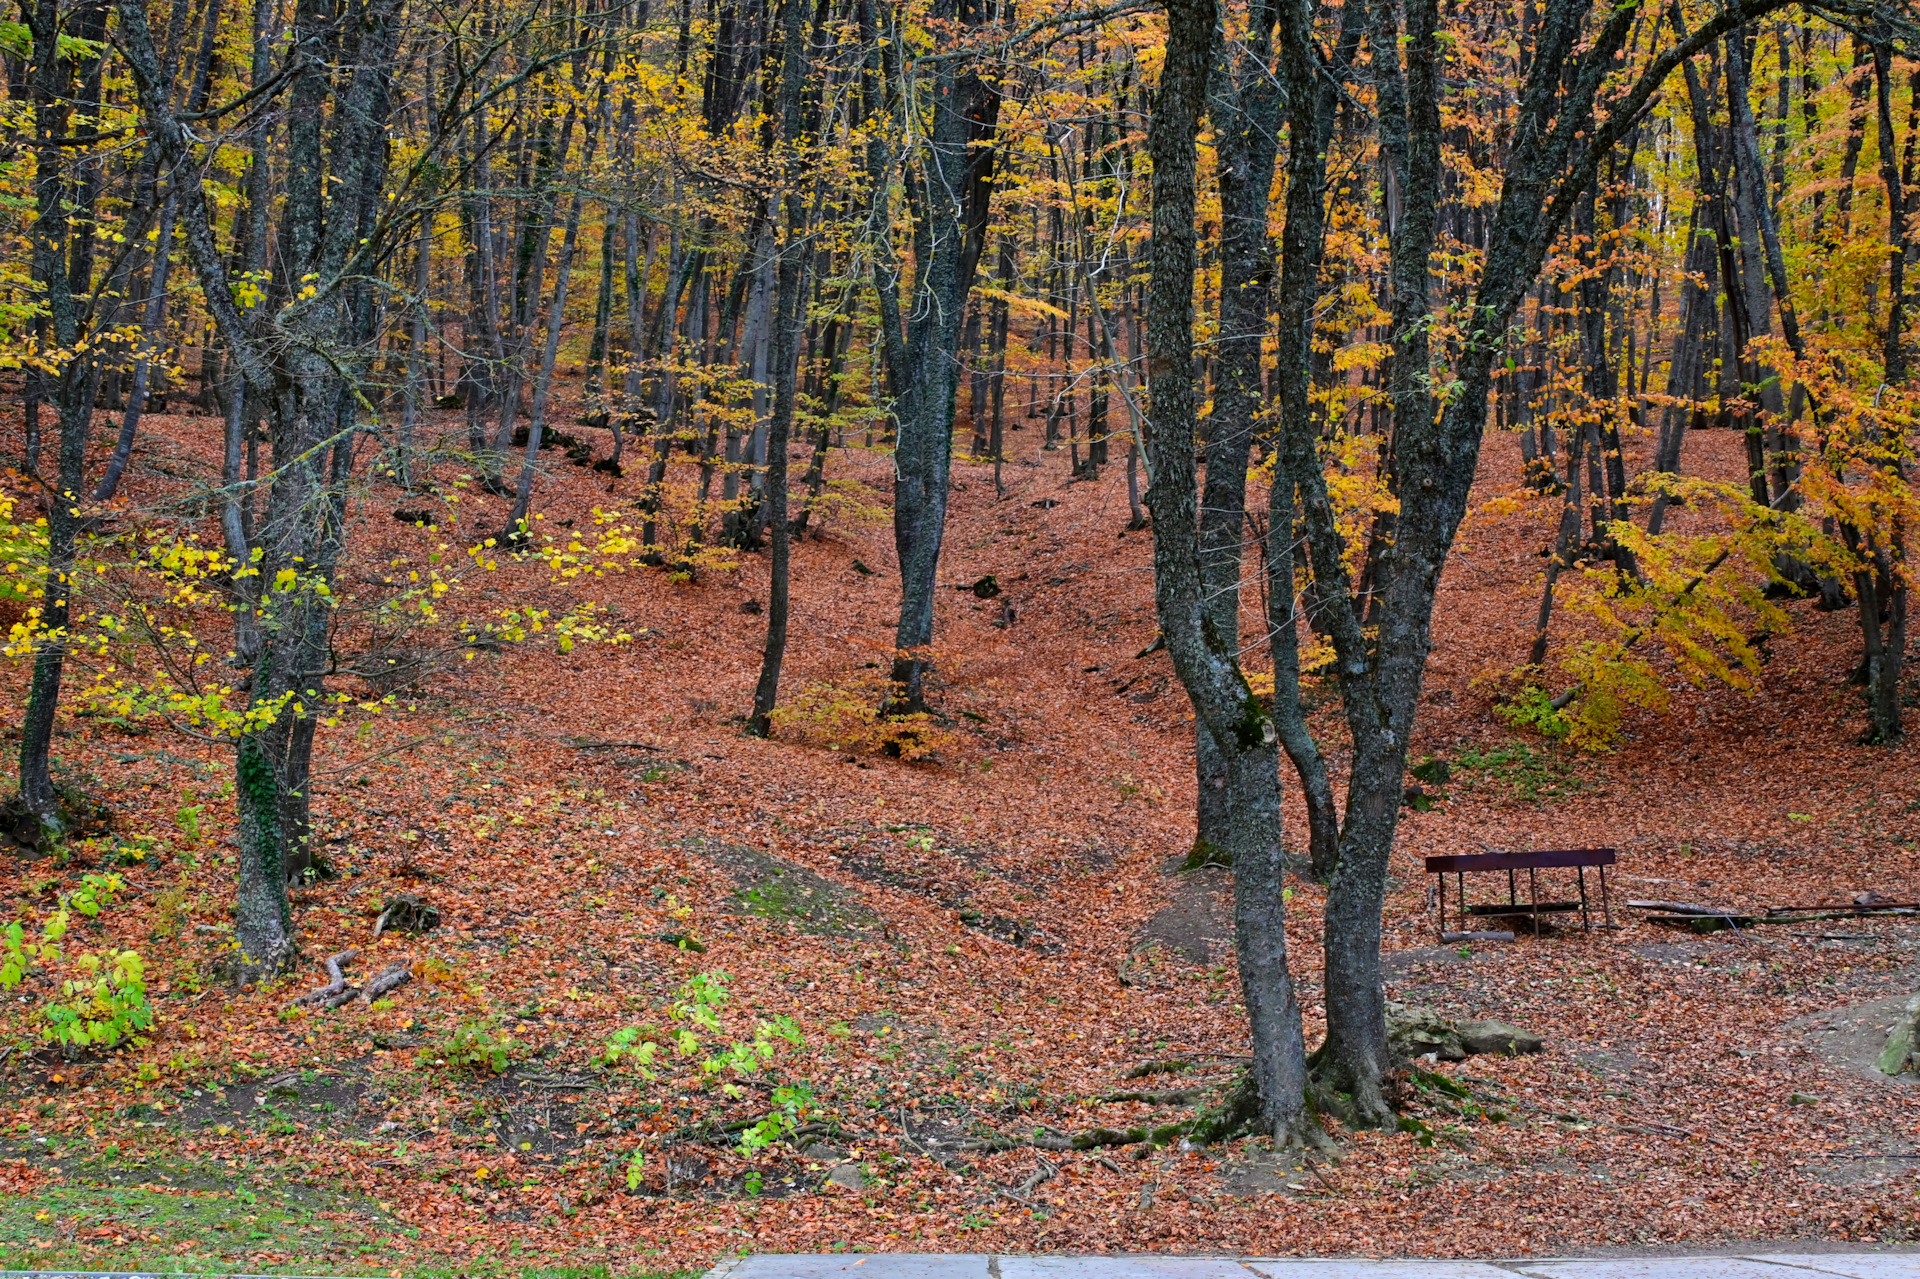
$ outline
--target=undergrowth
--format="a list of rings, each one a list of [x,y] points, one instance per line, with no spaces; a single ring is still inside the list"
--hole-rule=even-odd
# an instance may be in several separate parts
[[[1516,798],[1529,802],[1567,797],[1583,789],[1586,783],[1568,764],[1547,752],[1537,750],[1523,742],[1515,741],[1489,749],[1469,748],[1455,758],[1455,768],[1468,775],[1459,779],[1472,789],[1495,785],[1509,789]]]
[[[908,760],[924,759],[958,744],[958,736],[941,725],[932,715],[924,713],[891,716],[880,713],[888,691],[883,680],[857,678],[843,682],[813,681],[799,687],[769,716],[776,732],[835,750],[887,756]]]

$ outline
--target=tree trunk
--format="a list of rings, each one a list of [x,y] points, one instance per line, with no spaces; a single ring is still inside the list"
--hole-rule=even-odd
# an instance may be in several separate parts
[[[1198,520],[1198,554],[1209,623],[1220,646],[1239,649],[1240,583],[1245,522],[1246,476],[1255,422],[1263,397],[1261,350],[1271,290],[1273,251],[1266,213],[1278,148],[1280,93],[1270,68],[1272,23],[1278,18],[1270,5],[1259,4],[1245,38],[1232,50],[1224,49],[1211,77],[1210,100],[1219,157],[1217,172],[1221,218],[1219,327],[1213,410],[1207,420],[1204,485]],[[1230,762],[1199,714],[1195,716],[1195,749],[1198,792],[1195,855],[1208,856],[1227,847],[1233,814],[1229,805]]]
[[[891,375],[898,432],[895,451],[894,534],[901,579],[901,602],[886,715],[908,715],[927,711],[924,686],[933,634],[936,576],[944,533],[962,321],[986,231],[1000,94],[977,74],[948,59],[932,70],[925,95],[931,120],[908,192],[915,209],[915,302],[900,364]],[[936,0],[933,17],[977,25],[989,19],[985,7],[963,9],[956,0]],[[880,288],[884,327],[892,288]]]
[[[140,421],[145,409],[152,365],[165,351],[164,335],[168,280],[176,200],[170,191],[161,210],[149,287],[150,291],[141,328],[141,348],[134,367],[130,395],[114,450],[107,469],[93,495],[95,501],[110,501],[116,494],[118,485],[128,463]]]
[[[600,278],[596,299],[595,316],[584,389],[583,424],[605,426],[612,420],[605,404],[609,344],[612,310],[616,231],[616,223],[612,210],[604,211],[600,250]]]
[[[30,76],[36,151],[34,194],[36,217],[31,223],[32,273],[44,310],[47,337],[69,357],[42,379],[58,418],[58,467],[47,505],[47,569],[37,618],[33,619],[33,661],[19,750],[19,790],[12,813],[15,838],[39,846],[61,839],[71,829],[51,779],[51,743],[68,646],[84,480],[84,465],[98,380],[96,357],[81,344],[92,326],[90,250],[82,253],[75,242],[92,234],[94,187],[84,182],[70,185],[60,141],[69,131],[74,95],[67,76],[79,69],[59,48],[67,24],[97,39],[106,21],[103,5],[63,16],[58,0],[39,0],[29,12],[33,49]],[[94,55],[85,77],[90,83],[101,57]],[[71,269],[75,261],[84,264],[84,275]]]
[[[583,192],[575,194],[565,224],[553,297],[549,310],[546,338],[535,378],[526,447],[515,491],[515,501],[504,530],[505,538],[525,540],[531,537],[526,523],[531,501],[531,491],[550,401],[559,345],[565,325],[565,308],[586,196]],[[590,123],[581,166],[590,169],[598,141],[598,133]],[[545,260],[544,244],[539,252],[539,260]],[[592,118],[597,121],[600,113],[596,109]],[[541,282],[534,280],[536,291]]]
[[[1906,206],[1897,152],[1897,139],[1892,118],[1891,47],[1887,42],[1875,43],[1872,53],[1876,91],[1878,138],[1881,174],[1889,213],[1888,240],[1888,312],[1883,347],[1884,382],[1891,387],[1904,384],[1908,372],[1904,341],[1905,307],[1904,275],[1908,249]]]
[[[1425,322],[1440,183],[1439,81],[1436,0],[1416,0],[1406,6],[1405,144],[1398,226],[1390,246],[1393,301],[1389,392],[1393,410],[1392,444],[1402,506],[1391,543],[1378,557],[1371,609],[1379,627],[1378,656],[1371,661],[1350,604],[1338,595],[1325,598],[1322,611],[1339,652],[1343,695],[1353,748],[1340,850],[1328,890],[1325,938],[1327,1039],[1314,1057],[1318,1086],[1357,1125],[1376,1126],[1391,1122],[1383,1082],[1392,1065],[1386,1034],[1379,942],[1388,860],[1403,798],[1406,750],[1428,645],[1427,623],[1445,549],[1430,545],[1432,529],[1422,508],[1435,483],[1423,470],[1439,459],[1421,445],[1434,429],[1434,405],[1426,384],[1428,345]],[[1324,487],[1315,465],[1306,477],[1314,484],[1306,506],[1316,588],[1344,580]],[[1391,12],[1377,12],[1369,40],[1374,59],[1399,77]],[[1490,333],[1504,331],[1506,314],[1479,319]]]
[[[1582,455],[1586,437],[1586,431],[1576,430],[1569,441],[1565,501],[1557,534],[1548,558],[1542,595],[1527,664],[1532,667],[1541,667],[1546,659],[1555,589],[1558,577],[1573,564],[1580,542],[1582,491]]]
[[[431,248],[432,230],[430,219],[423,219],[415,267],[414,295],[411,307],[413,317],[410,329],[404,400],[394,472],[396,482],[403,491],[411,492],[414,484],[413,469],[414,436],[422,402],[426,395],[428,320],[429,297],[431,282]]]
[[[776,270],[777,294],[771,339],[772,406],[768,421],[765,496],[770,544],[770,579],[767,633],[748,726],[749,733],[763,737],[770,735],[789,629],[791,532],[788,520],[788,451],[795,414],[798,342],[806,322],[808,281],[806,268],[812,249],[806,234],[808,220],[797,159],[788,159],[783,199],[787,224]],[[784,37],[779,109],[788,153],[792,158],[804,145],[801,112],[802,91],[808,68],[803,37],[802,0],[784,0],[782,23]]]
[[[237,307],[189,139],[172,110],[141,2],[119,0],[121,44],[139,91],[145,126],[178,184],[179,214],[203,297],[250,392],[268,405],[273,458],[272,479],[259,548],[265,642],[254,666],[249,699],[250,724],[237,743],[236,788],[240,812],[235,977],[250,982],[283,970],[295,952],[285,877],[304,852],[312,724],[321,702],[333,603],[330,587],[344,536],[345,484],[355,426],[352,384],[366,372],[375,313],[370,290],[364,287],[385,167],[385,139],[400,0],[377,0],[361,11],[350,57],[337,44],[343,33],[322,0],[301,0],[294,16],[286,119],[287,195],[281,241],[286,278],[313,282],[312,293],[280,321],[290,340],[266,343],[256,339]],[[343,63],[353,69],[329,84],[329,68]]]
[[[1896,512],[1890,546],[1877,546],[1870,535],[1860,549],[1870,555],[1869,565],[1854,573],[1862,631],[1870,722],[1869,740],[1881,744],[1896,744],[1904,735],[1900,688],[1905,653],[1907,588],[1905,584],[1904,539]],[[1872,49],[1881,173],[1889,216],[1888,239],[1888,317],[1883,349],[1883,381],[1891,387],[1903,384],[1907,374],[1904,344],[1904,271],[1907,243],[1904,196],[1891,111],[1890,45],[1876,41]]]
[[[1222,638],[1212,623],[1201,557],[1194,456],[1197,411],[1192,327],[1196,229],[1195,143],[1214,55],[1216,11],[1213,0],[1171,0],[1164,69],[1147,130],[1152,160],[1152,266],[1148,320],[1148,364],[1152,406],[1145,439],[1150,475],[1147,502],[1153,513],[1156,608],[1167,651],[1197,713],[1227,761],[1228,853],[1235,871],[1235,948],[1252,1036],[1252,1078],[1259,1096],[1259,1127],[1283,1146],[1306,1139],[1311,1122],[1304,1107],[1305,1062],[1300,1013],[1286,955],[1276,727],[1249,689],[1237,661],[1237,645]]]

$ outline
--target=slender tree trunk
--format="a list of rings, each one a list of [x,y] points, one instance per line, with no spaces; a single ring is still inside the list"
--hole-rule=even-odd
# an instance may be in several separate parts
[[[1546,659],[1552,610],[1557,579],[1574,562],[1580,543],[1582,496],[1582,454],[1587,432],[1578,430],[1572,432],[1568,450],[1568,466],[1563,511],[1555,540],[1549,554],[1534,636],[1527,660],[1529,666],[1540,667]]]
[[[788,520],[788,451],[795,414],[798,342],[806,321],[807,263],[812,251],[806,237],[807,211],[800,184],[797,159],[788,160],[783,201],[787,224],[776,270],[777,292],[771,350],[773,401],[767,427],[766,504],[770,544],[770,580],[767,633],[747,731],[762,738],[770,734],[789,629],[791,533]],[[802,145],[801,100],[807,69],[803,43],[802,0],[784,0],[784,46],[780,93],[782,132],[790,153]]]
[[[1892,116],[1891,49],[1888,43],[1875,43],[1872,53],[1876,92],[1878,139],[1881,172],[1888,212],[1888,313],[1883,347],[1884,381],[1894,387],[1906,382],[1907,366],[1904,338],[1905,312],[1905,267],[1909,250],[1905,199],[1898,158],[1897,139]]]
[[[175,213],[175,199],[170,191],[162,207],[150,279],[150,292],[142,322],[141,347],[133,371],[131,391],[115,447],[106,471],[93,494],[94,501],[110,501],[116,494],[118,485],[128,463],[140,421],[145,409],[152,364],[165,350],[164,332],[171,247]]]
[[[395,467],[395,480],[403,491],[412,491],[414,483],[413,470],[414,437],[422,401],[426,396],[428,321],[431,281],[431,247],[432,231],[430,219],[423,219],[415,267],[414,296],[412,303],[413,318],[410,329],[404,400]]]
[[[1141,531],[1149,527],[1149,516],[1142,502],[1141,479],[1141,450],[1142,434],[1137,424],[1130,438],[1126,470],[1129,508],[1128,531]],[[1135,305],[1131,284],[1128,289],[1126,324],[1128,338],[1128,361],[1131,366],[1142,369],[1142,322],[1139,307]]]
[[[58,0],[38,0],[28,13],[33,44],[31,83],[36,155],[34,182],[35,217],[31,223],[32,273],[44,311],[47,336],[68,358],[44,379],[58,417],[58,455],[55,482],[46,507],[47,566],[38,615],[33,621],[33,660],[19,750],[19,791],[10,813],[15,838],[38,847],[67,835],[71,826],[56,793],[51,774],[51,743],[68,647],[84,485],[84,463],[99,375],[94,355],[81,347],[92,318],[86,299],[92,288],[91,249],[82,250],[76,242],[92,236],[94,187],[83,180],[77,190],[68,182],[60,141],[68,133],[73,107],[68,76],[80,70],[59,48],[70,21],[77,32],[97,36],[105,21],[104,5],[63,16]]]
[[[1865,39],[1856,33],[1852,39],[1852,75],[1848,78],[1847,131],[1838,187],[1835,193],[1835,223],[1829,231],[1833,243],[1852,234],[1851,221],[1859,159],[1864,147],[1867,96],[1871,82],[1871,48]]]
[[[1848,539],[1866,543],[1861,549],[1870,556],[1867,566],[1854,573],[1863,638],[1864,662],[1871,727],[1870,740],[1887,745],[1900,741],[1904,734],[1900,684],[1904,664],[1907,596],[1904,559],[1904,536],[1896,513],[1891,546],[1874,545],[1874,537]],[[1872,49],[1881,173],[1888,211],[1888,316],[1883,351],[1885,384],[1898,387],[1907,380],[1907,363],[1904,345],[1904,269],[1907,250],[1905,203],[1892,117],[1889,43],[1876,42]]]
[[[577,193],[566,218],[554,292],[548,316],[547,333],[535,379],[526,447],[515,491],[515,500],[503,534],[509,538],[526,539],[531,535],[526,523],[530,505],[532,486],[548,412],[559,347],[565,324],[565,308],[586,195]],[[582,167],[590,169],[598,140],[598,132],[589,127]]]
[[[840,410],[846,350],[850,344],[855,316],[852,312],[858,297],[857,293],[848,302],[850,314],[836,317],[829,323],[823,344],[825,364],[821,392],[824,403],[811,457],[803,482],[809,500],[791,522],[793,536],[797,541],[805,538],[813,511],[813,506],[825,490],[824,470],[834,434],[834,419]]]
[[[588,425],[605,426],[611,419],[604,402],[606,393],[606,375],[612,312],[614,268],[617,225],[612,210],[604,212],[600,249],[600,271],[592,339],[589,352],[582,421]]]
[[[1667,475],[1678,474],[1685,435],[1694,421],[1702,416],[1704,353],[1717,346],[1717,290],[1719,255],[1715,236],[1701,212],[1701,206],[1712,198],[1710,191],[1697,191],[1688,231],[1680,305],[1681,319],[1670,356],[1666,391],[1670,404],[1665,408],[1654,460],[1656,472]],[[1650,536],[1659,536],[1673,496],[1663,486],[1656,494],[1649,513],[1647,529]]]
[[[252,393],[240,357],[227,360],[229,384],[224,425],[221,524],[226,553],[237,565],[251,564],[255,535],[258,421],[265,396]],[[271,197],[268,185],[271,133],[265,116],[255,124],[249,139],[250,160],[245,183],[246,214],[238,229],[241,241],[235,260],[244,273],[262,272],[266,261]],[[260,574],[237,573],[232,576],[234,666],[251,669],[265,641],[259,620]],[[273,0],[254,0],[252,84],[263,85],[272,74],[271,54],[276,18]]]

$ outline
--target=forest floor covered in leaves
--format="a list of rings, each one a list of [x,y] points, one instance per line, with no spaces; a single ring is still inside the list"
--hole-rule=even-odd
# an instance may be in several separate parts
[[[206,976],[231,900],[231,753],[107,717],[64,716],[56,749],[67,775],[112,809],[113,834],[77,844],[64,867],[5,851],[15,915],[31,915],[138,835],[153,837],[122,905],[81,926],[145,954],[160,1020],[149,1048],[76,1062],[16,1050],[0,1068],[0,1265],[372,1273],[605,1267],[619,1273],[689,1270],[736,1250],[1093,1251],[1507,1255],[1776,1239],[1906,1241],[1920,1218],[1920,1085],[1871,1075],[1884,1028],[1920,976],[1913,919],[1854,919],[1699,936],[1653,928],[1620,900],[1648,896],[1751,907],[1920,891],[1920,747],[1861,747],[1854,616],[1796,603],[1752,694],[1678,688],[1667,714],[1633,713],[1617,750],[1587,755],[1505,726],[1491,712],[1495,677],[1522,661],[1559,499],[1498,503],[1520,470],[1511,438],[1490,439],[1477,501],[1444,582],[1416,752],[1452,765],[1432,810],[1405,815],[1385,923],[1392,996],[1454,1016],[1499,1017],[1541,1034],[1543,1054],[1435,1065],[1458,1089],[1413,1089],[1404,1132],[1338,1134],[1338,1154],[1306,1166],[1247,1140],[1213,1148],[991,1149],[995,1142],[1173,1121],[1231,1078],[1244,1044],[1222,870],[1179,871],[1192,838],[1191,715],[1154,634],[1148,533],[1128,531],[1124,468],[1072,482],[1064,453],[1037,453],[1034,426],[997,502],[990,467],[959,462],[941,581],[963,588],[992,573],[1002,594],[942,591],[933,700],[945,716],[934,756],[908,763],[836,741],[836,706],[878,703],[897,593],[888,525],[834,520],[797,550],[787,700],[821,708],[765,742],[742,733],[764,631],[765,556],[684,584],[643,569],[555,584],[536,566],[506,564],[448,600],[448,612],[597,600],[633,642],[559,650],[542,635],[463,652],[429,636],[404,637],[410,670],[395,684],[348,633],[338,664],[397,696],[389,713],[320,732],[317,842],[339,877],[296,891],[303,966],[283,987],[235,996]],[[786,1014],[805,1037],[775,1068],[812,1086],[816,1130],[749,1160],[699,1124],[766,1113],[764,1091],[729,1100],[592,1061],[620,1028],[656,1024],[691,976],[728,975],[727,1033]],[[1613,930],[1436,945],[1423,855],[1593,845],[1617,847]],[[136,503],[217,478],[210,423],[158,418],[131,472]],[[291,997],[322,984],[321,959],[355,946],[361,975],[409,959],[417,978],[382,1006],[286,1014]],[[634,484],[558,462],[539,502],[549,530],[632,507]],[[390,517],[414,501],[385,489],[355,509],[349,587],[431,535]],[[1289,911],[1311,1042],[1319,1035],[1319,890],[1301,878]],[[399,891],[438,907],[439,929],[371,938],[375,914]],[[848,449],[829,464],[885,502],[887,456]],[[1688,468],[1739,473],[1740,439],[1690,437]],[[1343,734],[1330,688],[1313,718],[1338,772]],[[24,1041],[33,983],[0,1020]],[[642,1133],[656,1152],[630,1188],[628,1155]]]

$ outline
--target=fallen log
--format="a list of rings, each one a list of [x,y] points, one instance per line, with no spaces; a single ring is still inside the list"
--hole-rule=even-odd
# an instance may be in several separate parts
[[[1915,914],[1911,909],[1875,910],[1832,909],[1822,913],[1773,913],[1757,916],[1726,912],[1707,914],[1648,914],[1646,922],[1663,926],[1690,927],[1696,931],[1711,932],[1730,927],[1743,928],[1769,924],[1801,924],[1843,919]]]
[[[1710,914],[1649,914],[1645,922],[1661,926],[1687,928],[1697,932],[1708,932],[1749,927],[1766,922],[1785,922],[1722,912]]]
[[[1920,909],[1920,901],[1898,900],[1872,890],[1856,893],[1844,901],[1823,901],[1814,905],[1768,907],[1768,914],[1799,912],[1846,910],[1865,912],[1877,912],[1881,911],[1902,912]]]
[[[348,1000],[359,992],[348,987],[343,971],[344,966],[357,957],[357,949],[350,949],[328,958],[324,963],[330,978],[329,985],[294,999],[289,1006],[309,1006],[323,1004],[332,1007],[339,1006],[328,1002],[344,994]]]
[[[411,978],[411,959],[404,959],[390,966],[369,982],[359,994],[359,1003],[368,1004],[407,983]]]

